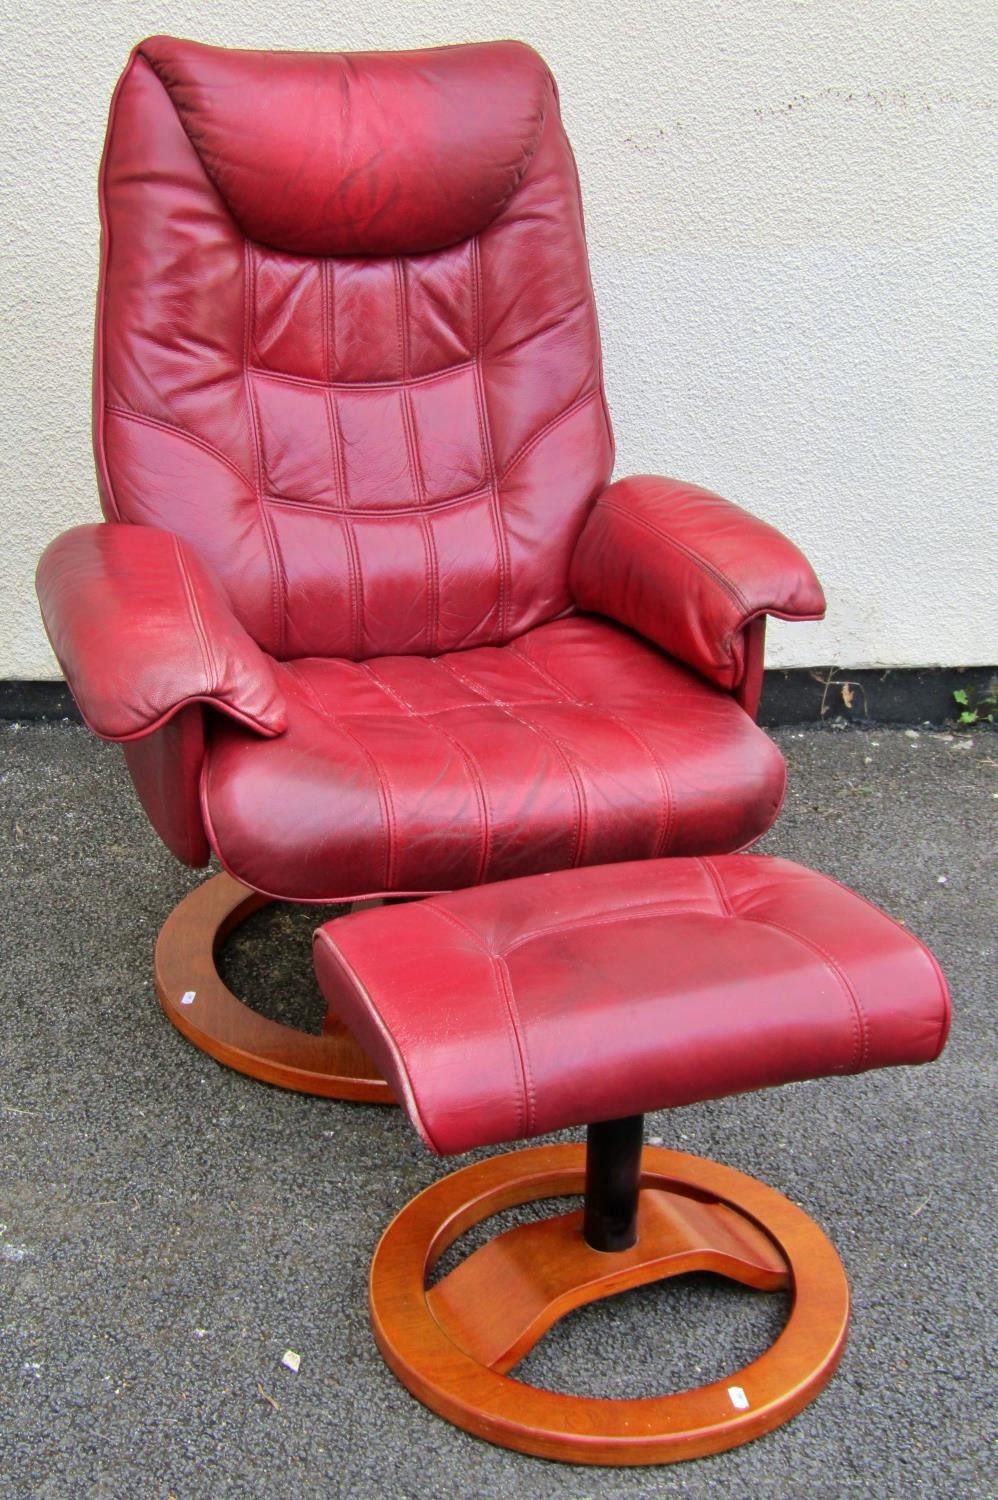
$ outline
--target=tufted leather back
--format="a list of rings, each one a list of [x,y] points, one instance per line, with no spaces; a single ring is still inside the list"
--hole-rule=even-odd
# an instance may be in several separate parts
[[[438,652],[503,641],[569,608],[568,559],[591,504],[610,476],[612,449],[574,160],[561,126],[554,81],[534,51],[510,42],[391,54],[240,53],[156,37],[138,46],[114,96],[101,175],[102,257],[95,368],[95,445],[103,505],[109,518],[167,527],[190,543],[218,573],[240,618],[261,645],[280,658]]]

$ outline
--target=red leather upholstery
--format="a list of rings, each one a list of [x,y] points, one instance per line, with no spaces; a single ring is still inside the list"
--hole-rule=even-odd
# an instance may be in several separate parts
[[[246,884],[289,899],[324,901],[382,893],[443,890],[573,865],[738,848],[760,835],[776,816],[784,792],[785,764],[776,748],[729,697],[618,626],[576,616],[542,626],[504,647],[487,647],[437,658],[386,657],[359,664],[311,658],[285,664],[279,671],[288,713],[288,733],[266,742],[219,724],[212,728],[203,786],[204,824],[226,868]]]
[[[95,449],[106,530],[71,533],[44,556],[38,588],[54,648],[87,719],[100,734],[133,741],[128,763],[152,822],[180,858],[202,863],[209,838],[238,876],[272,894],[328,899],[379,889],[419,890],[603,858],[736,848],[769,826],[782,792],[779,758],[735,703],[661,654],[660,645],[751,701],[729,590],[717,601],[698,570],[681,568],[695,542],[691,513],[678,546],[643,547],[671,559],[645,577],[618,525],[601,540],[617,485],[579,538],[610,476],[613,455],[576,174],[550,73],[529,47],[503,42],[404,54],[237,53],[158,36],[137,46],[113,98],[101,178],[102,251],[95,362]],[[744,565],[718,555],[752,609],[787,603],[773,587],[773,562],[789,574],[792,547],[746,519]],[[588,598],[606,620],[558,624]],[[717,500],[698,510],[718,546]],[[646,634],[653,648],[613,627],[615,618]],[[190,703],[181,726],[156,728]]]
[[[159,37],[139,46],[114,98],[102,175],[103,272],[98,315],[97,452],[107,516],[169,528],[190,543],[218,575],[241,622],[277,658],[433,653],[507,640],[569,607],[568,562],[590,506],[608,479],[613,456],[575,170],[549,74],[535,53],[517,43],[371,58],[231,53]],[[341,170],[329,154],[342,153],[352,176],[334,193],[324,174]],[[408,166],[412,175],[404,194],[395,177]]]
[[[517,41],[399,53],[340,54],[232,51],[154,36],[137,49],[159,78],[206,171],[247,239],[304,256],[393,256],[435,251],[471,237],[492,224],[512,197],[533,157],[553,99],[553,81],[539,56]]]
[[[280,734],[287,720],[273,665],[234,616],[222,589],[191,549],[169,532],[143,526],[83,525],[60,535],[44,552],[38,566],[37,585],[45,624],[85,721],[100,736],[121,740],[144,736],[170,718],[182,705],[202,699],[262,735]]]
[[[200,810],[199,787],[205,752],[205,716],[201,704],[195,703],[182,708],[164,725],[152,734],[124,742],[122,750],[139,798],[154,829],[175,856],[190,867],[203,867],[209,862],[210,850]]]
[[[794,620],[821,619],[826,605],[815,573],[798,549],[775,529],[707,490],[666,478],[641,476],[618,481],[603,492],[590,514],[572,560],[570,582],[576,604],[583,609],[597,611],[631,627],[724,688],[733,689],[741,682],[745,665],[744,631],[750,622],[763,613]]]
[[[930,951],[900,925],[839,884],[783,859],[743,856],[657,861],[564,872],[351,915],[326,924],[314,935],[317,973],[328,1002],[378,1064],[431,1150],[446,1153],[802,1079],[933,1060],[943,1047],[949,1024],[948,988]]]

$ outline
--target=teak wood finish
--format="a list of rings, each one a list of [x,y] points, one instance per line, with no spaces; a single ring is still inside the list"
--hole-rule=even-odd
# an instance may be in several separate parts
[[[849,1288],[837,1252],[818,1225],[775,1189],[727,1167],[685,1154],[646,1146],[642,1158],[638,1241],[628,1250],[604,1253],[585,1244],[578,1212],[512,1228],[475,1251],[429,1290],[426,1280],[443,1252],[471,1226],[507,1208],[543,1198],[582,1193],[585,1180],[585,1150],[581,1144],[536,1147],[490,1158],[448,1176],[413,1199],[388,1227],[376,1251],[370,1275],[370,1308],[376,1342],[390,1368],[409,1390],[438,1414],[493,1443],[550,1459],[602,1465],[643,1465],[699,1457],[742,1444],[784,1423],[813,1399],[833,1375],[846,1342]],[[770,1349],[743,1369],[699,1389],[653,1398],[599,1400],[546,1391],[513,1379],[507,1374],[557,1320],[576,1307],[620,1291],[692,1270],[711,1270],[762,1290],[789,1289],[793,1300],[787,1323]]]
[[[216,954],[228,935],[254,912],[269,904],[269,899],[222,872],[197,887],[174,909],[160,931],[155,950],[155,985],[162,1007],[173,1024],[196,1046],[220,1062],[257,1079],[292,1090],[333,1098],[390,1104],[395,1100],[390,1088],[345,1027],[328,1013],[322,1035],[314,1035],[264,1017],[245,1004],[225,985],[217,969]]]

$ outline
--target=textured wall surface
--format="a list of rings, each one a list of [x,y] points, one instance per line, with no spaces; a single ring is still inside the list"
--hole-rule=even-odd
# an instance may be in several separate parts
[[[5,39],[0,117],[4,145],[0,482],[0,585],[7,605],[0,642],[0,678],[58,675],[38,620],[31,578],[41,546],[62,527],[97,516],[89,430],[90,347],[98,236],[95,181],[110,93],[134,41],[158,30],[226,45],[334,49],[403,47],[517,34],[537,47],[553,67],[580,167],[618,449],[617,473],[656,470],[704,483],[782,527],[807,550],[825,583],[831,608],[825,625],[772,626],[770,660],[777,665],[992,664],[998,656],[995,499],[994,204],[986,177],[995,137],[991,0],[591,0],[367,0],[213,0],[212,5],[126,0],[49,0],[43,5],[0,0],[0,29]]]

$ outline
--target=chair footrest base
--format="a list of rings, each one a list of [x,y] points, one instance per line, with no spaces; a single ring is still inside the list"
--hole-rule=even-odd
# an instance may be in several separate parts
[[[155,949],[155,986],[161,1004],[169,1019],[195,1046],[222,1063],[252,1077],[291,1090],[332,1098],[393,1104],[392,1090],[345,1027],[327,1014],[323,1035],[314,1035],[283,1024],[255,1012],[228,989],[217,970],[216,953],[225,939],[245,918],[269,903],[267,898],[224,873],[203,882],[178,904],[162,927]]]
[[[566,1462],[613,1465],[659,1464],[711,1454],[746,1442],[789,1420],[817,1395],[834,1373],[846,1342],[849,1289],[837,1252],[817,1224],[774,1189],[732,1169],[682,1153],[644,1148],[638,1244],[628,1250],[604,1254],[585,1245],[578,1212],[518,1226],[491,1240],[428,1290],[426,1280],[445,1249],[470,1227],[504,1209],[543,1198],[582,1193],[585,1175],[584,1146],[535,1147],[490,1158],[446,1177],[409,1202],[384,1233],[371,1268],[370,1303],[375,1339],[389,1367],[409,1390],[440,1416],[499,1445]],[[793,1301],[787,1323],[770,1349],[742,1370],[698,1389],[637,1400],[595,1400],[534,1388],[506,1374],[557,1320],[576,1307],[642,1284],[695,1269],[712,1270],[764,1291],[789,1287]]]

